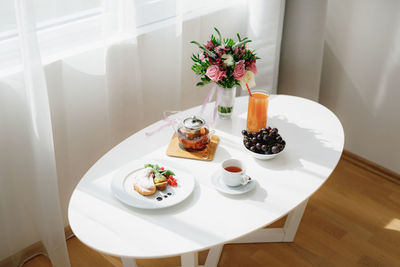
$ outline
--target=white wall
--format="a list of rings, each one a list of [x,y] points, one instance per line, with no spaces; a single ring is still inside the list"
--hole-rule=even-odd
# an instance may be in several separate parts
[[[377,1],[373,0],[352,0],[348,1],[336,0],[329,0],[323,66],[320,91],[320,102],[336,113],[343,125],[346,139],[345,149],[394,171],[400,173],[400,47],[400,1],[396,0]]]
[[[283,31],[278,85],[279,93],[284,94],[295,95],[318,101],[320,84],[321,69],[323,54],[325,23],[327,0],[292,0],[286,2],[285,17]]]

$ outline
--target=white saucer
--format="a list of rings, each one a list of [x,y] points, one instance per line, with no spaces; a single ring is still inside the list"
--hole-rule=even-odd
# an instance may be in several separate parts
[[[221,171],[215,171],[211,177],[211,181],[214,187],[219,191],[223,193],[234,195],[237,195],[246,193],[250,191],[256,187],[257,183],[257,181],[252,178],[250,182],[245,185],[240,185],[235,187],[229,186],[224,183],[222,179],[222,176],[220,175]]]

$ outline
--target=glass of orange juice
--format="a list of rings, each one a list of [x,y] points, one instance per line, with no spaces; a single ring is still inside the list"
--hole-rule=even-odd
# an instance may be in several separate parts
[[[249,96],[248,106],[247,123],[247,130],[251,132],[255,132],[261,129],[266,127],[267,120],[268,100],[268,96],[265,90],[255,90],[252,92],[252,96]]]

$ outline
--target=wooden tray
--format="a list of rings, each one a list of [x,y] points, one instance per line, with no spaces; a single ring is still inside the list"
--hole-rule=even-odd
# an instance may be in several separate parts
[[[172,137],[168,147],[166,153],[169,156],[176,157],[193,159],[197,160],[210,161],[213,159],[217,146],[219,142],[219,137],[215,135],[212,136],[210,142],[204,150],[200,151],[190,152],[185,150],[180,147],[178,138],[177,137],[176,132]]]

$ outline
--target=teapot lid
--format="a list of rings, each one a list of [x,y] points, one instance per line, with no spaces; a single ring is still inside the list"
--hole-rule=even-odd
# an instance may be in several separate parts
[[[194,130],[200,129],[205,124],[205,120],[199,117],[196,117],[195,115],[184,119],[183,122],[183,124],[186,128]]]

